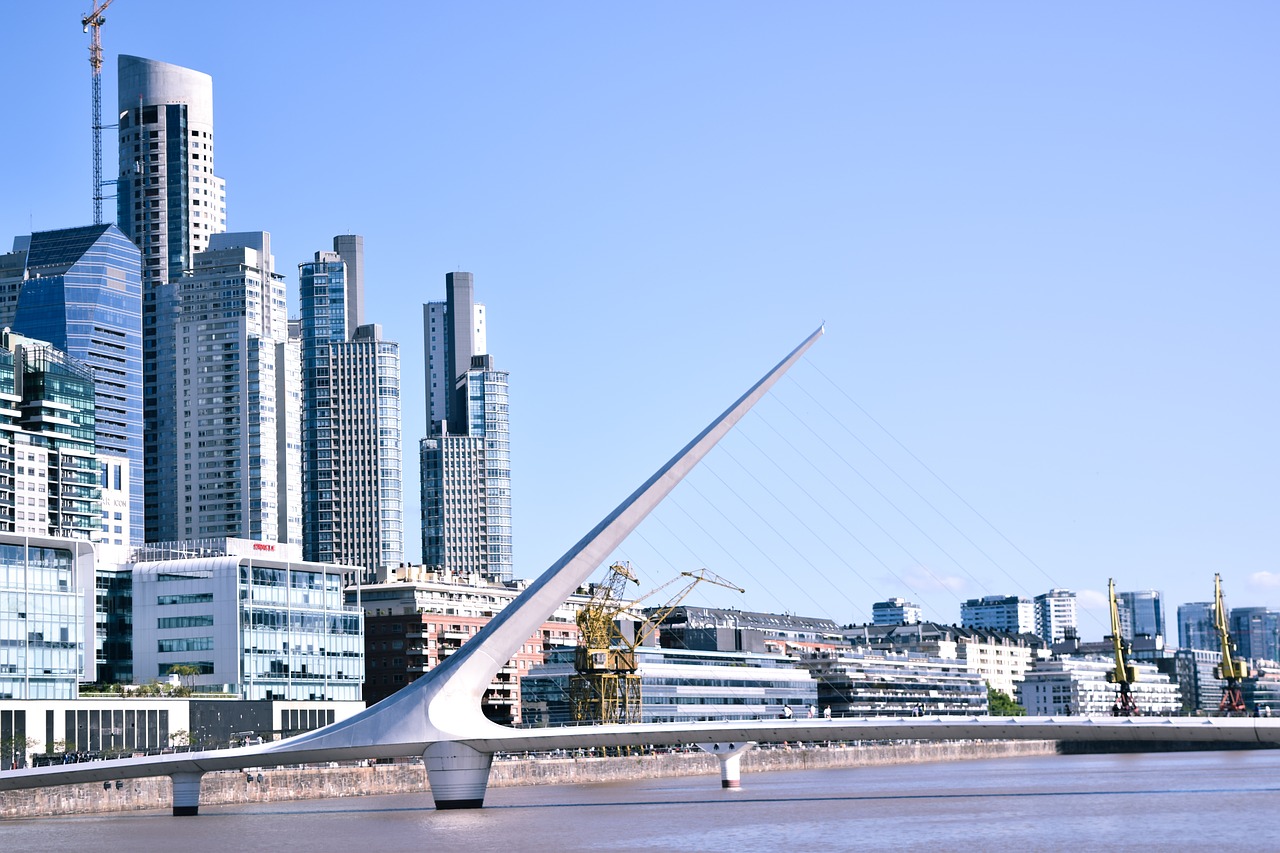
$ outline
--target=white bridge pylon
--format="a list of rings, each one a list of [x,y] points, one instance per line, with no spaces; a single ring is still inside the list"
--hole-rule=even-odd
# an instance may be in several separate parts
[[[945,718],[770,720],[514,729],[493,723],[481,714],[482,695],[496,673],[537,628],[562,604],[772,386],[824,334],[820,326],[456,652],[430,672],[383,701],[346,720],[286,740],[227,750],[170,754],[0,772],[0,791],[165,775],[173,779],[173,814],[197,815],[201,776],[210,771],[310,763],[422,755],[437,809],[482,807],[494,752],[699,743],[724,747],[710,750],[722,759],[722,784],[735,787],[742,747],[750,742],[901,739],[1188,740],[1226,742],[1280,742],[1280,719],[1218,718],[1146,719],[1030,718]]]

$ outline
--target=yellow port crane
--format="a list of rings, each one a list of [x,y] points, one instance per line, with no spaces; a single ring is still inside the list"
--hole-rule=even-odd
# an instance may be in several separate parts
[[[628,600],[625,594],[628,584],[640,584],[629,563],[619,562],[610,566],[606,580],[596,587],[591,599],[579,612],[577,618],[580,636],[575,658],[575,673],[570,677],[569,693],[575,721],[595,723],[640,723],[642,704],[641,679],[637,671],[636,649],[648,639],[672,610],[702,581],[742,592],[746,591],[704,568],[693,572],[686,571],[635,599]],[[621,629],[620,621],[640,603],[682,579],[686,581],[648,620],[638,619],[641,624],[629,634]]]
[[[1235,655],[1236,647],[1230,636],[1226,611],[1221,588],[1220,574],[1215,574],[1214,626],[1219,638],[1222,660],[1219,665],[1215,666],[1214,675],[1224,682],[1223,694],[1220,704],[1219,710],[1229,715],[1247,713],[1241,686],[1242,680],[1250,675],[1247,662]]]
[[[1115,665],[1113,669],[1107,673],[1107,681],[1116,684],[1118,689],[1117,700],[1113,706],[1112,713],[1118,716],[1138,716],[1140,712],[1132,693],[1132,686],[1137,680],[1137,671],[1136,666],[1128,662],[1129,652],[1129,643],[1123,639],[1115,590],[1114,580],[1109,578],[1109,593],[1111,632]]]
[[[93,204],[94,224],[101,224],[103,219],[102,206],[103,199],[102,158],[102,114],[101,73],[102,63],[101,29],[105,22],[104,12],[114,0],[97,0],[92,10],[81,19],[83,31],[91,34],[89,55],[91,70],[92,113],[93,176],[92,195]]]

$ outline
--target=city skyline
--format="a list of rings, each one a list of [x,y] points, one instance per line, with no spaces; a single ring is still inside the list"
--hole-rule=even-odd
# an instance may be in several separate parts
[[[417,315],[449,269],[470,269],[481,279],[503,365],[521,378],[512,389],[516,576],[535,577],[711,411],[793,340],[825,318],[829,335],[719,456],[623,549],[656,580],[703,564],[749,588],[748,597],[709,602],[869,622],[872,602],[899,595],[921,604],[927,617],[956,621],[960,600],[992,594],[1034,596],[1056,586],[1079,591],[1082,634],[1099,635],[1098,596],[1113,575],[1120,590],[1161,589],[1168,610],[1210,597],[1212,574],[1220,570],[1231,606],[1280,606],[1280,567],[1275,566],[1276,458],[1267,426],[1276,420],[1276,292],[1268,287],[1277,177],[1269,154],[1275,119],[1263,111],[1276,62],[1265,41],[1278,13],[1253,3],[1224,14],[1181,4],[1109,10],[1105,36],[1092,15],[998,6],[924,13],[819,5],[787,13],[762,6],[722,7],[641,12],[584,8],[558,15],[511,7],[497,17],[460,10],[428,10],[427,45],[401,43],[394,12],[372,8],[351,21],[352,75],[299,51],[335,17],[253,6],[257,30],[282,36],[260,63],[236,64],[235,4],[192,40],[190,15],[152,2],[123,0],[104,28],[104,92],[115,91],[113,53],[144,55],[211,75],[218,120],[218,178],[227,180],[229,229],[271,231],[280,269],[290,271],[332,233],[362,233],[367,240],[366,309],[403,348],[405,471],[416,471],[415,440],[427,434]],[[79,7],[51,4],[12,12],[1,61],[10,73],[39,66],[46,134],[16,134],[0,144],[0,239],[89,223],[88,86]],[[361,103],[369,115],[411,113],[400,142],[420,145],[426,178],[408,181],[339,134],[285,148],[280,127],[304,126],[318,103]],[[834,521],[806,503],[799,521],[770,506],[781,543],[742,544],[765,526],[746,510],[723,522],[735,492],[765,501],[738,459],[775,494],[792,491],[787,472],[840,508]],[[880,527],[795,457],[787,439],[840,472],[836,482]],[[425,52],[427,87],[390,96],[367,85],[370,78],[417,79]],[[417,542],[413,480],[405,482],[405,542]],[[573,428],[586,393],[601,429]],[[945,479],[944,488],[900,449],[898,440]],[[858,442],[892,465],[889,476]],[[469,62],[444,63],[462,45]],[[816,545],[803,520],[833,546]]]

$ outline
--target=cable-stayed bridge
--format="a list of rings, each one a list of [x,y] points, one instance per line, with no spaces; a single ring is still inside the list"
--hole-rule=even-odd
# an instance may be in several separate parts
[[[1015,718],[981,717],[773,720],[587,726],[567,728],[513,729],[488,721],[481,712],[481,699],[492,678],[528,637],[548,618],[824,333],[819,327],[575,545],[465,645],[429,673],[383,701],[344,721],[286,740],[228,750],[182,753],[0,772],[0,791],[166,775],[172,777],[174,815],[197,815],[201,777],[211,771],[296,764],[423,755],[436,808],[473,808],[482,806],[494,752],[697,743],[720,757],[725,786],[736,782],[740,753],[753,742],[890,739],[946,740],[963,739],[1147,740],[1222,743],[1280,743],[1280,718]]]

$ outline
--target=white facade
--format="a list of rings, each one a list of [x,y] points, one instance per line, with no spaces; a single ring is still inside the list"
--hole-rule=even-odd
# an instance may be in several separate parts
[[[1035,616],[1032,600],[1020,597],[992,595],[966,601],[961,604],[961,625],[970,628],[981,628],[1020,633],[1032,633],[1035,629]]]
[[[328,345],[332,392],[329,401],[329,415],[334,443],[330,483],[343,490],[341,498],[333,501],[333,561],[369,567],[397,565],[404,560],[400,388],[400,359],[398,343],[382,340],[380,325],[361,326],[351,340]]]
[[[454,387],[447,370],[446,348],[449,344],[446,319],[447,315],[447,302],[431,302],[423,305],[424,335],[424,354],[428,387],[427,414],[430,433],[434,435],[440,431],[441,425],[447,418],[447,401]],[[484,303],[477,303],[472,305],[472,338],[476,355],[488,353]]]
[[[274,541],[300,546],[302,542],[303,511],[302,480],[302,442],[300,418],[292,414],[302,412],[302,390],[300,341],[292,335],[289,340],[277,344],[275,368],[276,386],[276,406],[285,412],[285,417],[278,422],[276,459],[277,475],[277,532]]]
[[[899,597],[894,597],[882,602],[877,602],[872,605],[873,624],[880,625],[916,624],[921,622],[923,613],[922,609],[919,605]]]
[[[195,255],[209,247],[210,235],[226,231],[225,181],[214,174],[214,144],[212,79],[208,74],[142,57],[120,55],[118,62],[119,122],[119,168],[118,227],[142,249],[144,283],[173,280],[182,269],[189,268]],[[172,245],[175,234],[185,241],[186,245]]]
[[[1065,589],[1055,588],[1046,593],[1036,596],[1034,600],[1035,616],[1035,633],[1048,643],[1061,642],[1066,637],[1067,629],[1076,630],[1078,626],[1077,619],[1077,601],[1075,592]]]
[[[355,567],[301,562],[274,553],[294,549],[269,543],[232,541],[222,548],[204,548],[208,543],[176,543],[151,548],[141,556],[170,556],[132,564],[134,680],[167,679],[176,665],[195,666],[194,689],[237,694],[243,699],[360,700],[364,671],[363,621],[360,609],[343,605],[342,575]],[[191,554],[220,552],[218,556],[185,556]]]
[[[1107,681],[1107,674],[1113,670],[1115,662],[1099,657],[1095,658],[1061,658],[1041,662],[1025,676],[1018,689],[1018,700],[1031,716],[1090,715],[1110,715],[1117,702],[1118,687]],[[1169,676],[1159,673],[1154,665],[1137,663],[1138,680],[1132,684],[1132,695],[1143,716],[1175,715],[1180,711],[1182,704],[1178,685],[1170,680]]]
[[[173,429],[163,429],[159,439],[161,468],[176,473],[171,504],[162,507],[158,538],[165,541],[225,536],[276,542],[283,526],[291,542],[300,540],[301,531],[290,529],[289,518],[299,513],[280,502],[300,493],[301,482],[280,484],[280,474],[300,477],[301,463],[295,428],[300,417],[296,398],[279,399],[276,391],[297,374],[296,347],[287,346],[287,323],[284,278],[275,273],[269,235],[264,232],[213,235],[210,250],[197,256],[194,274],[172,285],[172,345],[175,394],[171,409]]]

